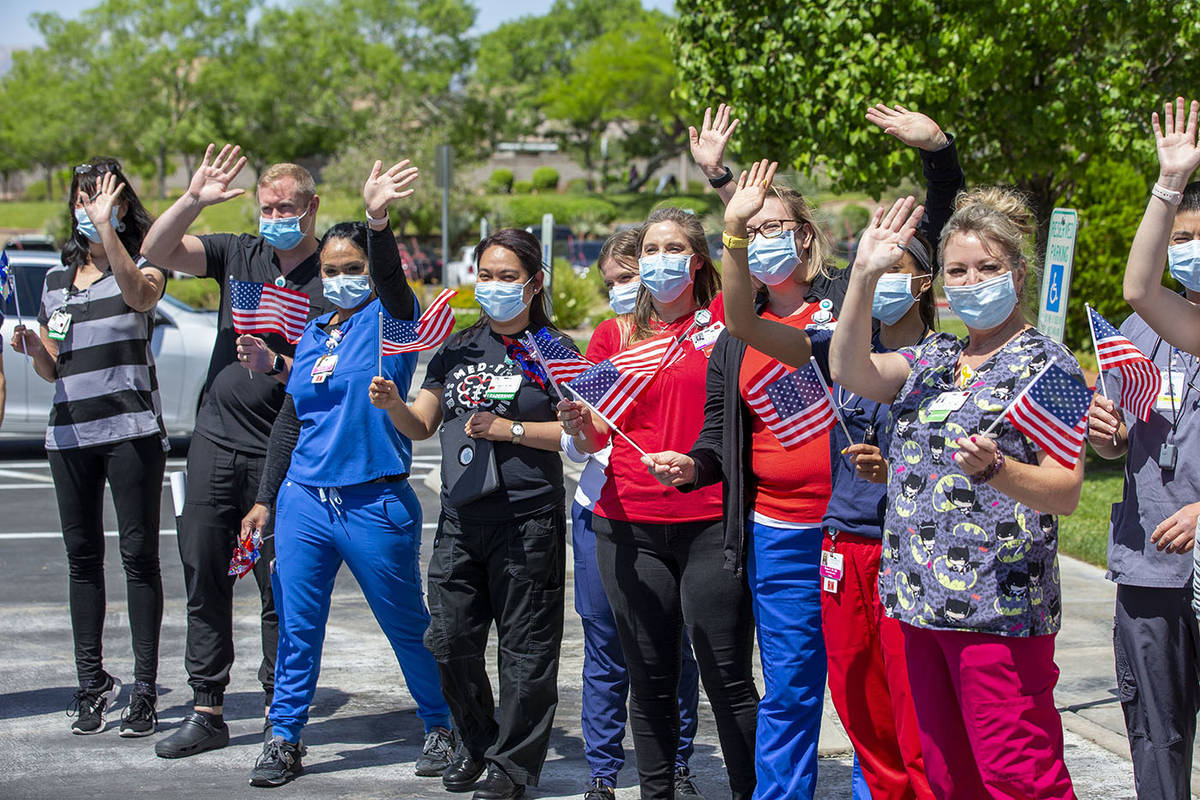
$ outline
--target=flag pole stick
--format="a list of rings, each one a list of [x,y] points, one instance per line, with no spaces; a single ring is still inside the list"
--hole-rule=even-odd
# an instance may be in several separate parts
[[[378,312],[378,340],[377,376],[382,377],[382,359],[383,337],[383,314],[382,310]]]
[[[815,357],[810,356],[810,361],[819,378],[821,378],[821,383],[830,404],[834,411],[835,415],[843,430],[849,443],[853,446],[854,442],[837,405],[834,401],[832,395],[829,385]]]
[[[566,399],[557,383],[552,376],[533,334],[527,331],[526,336],[526,344],[527,348],[533,355],[545,373],[549,382],[555,391],[560,401],[565,401]]]
[[[585,405],[602,420],[608,425],[610,429],[624,439],[642,455],[648,457],[648,453],[644,450],[622,431],[616,425],[581,396],[574,388],[567,384],[567,389],[581,402]]]
[[[7,279],[10,285],[17,316],[18,325],[24,326],[20,305],[19,294],[17,284],[15,278],[15,272],[10,266],[10,271]],[[24,353],[28,364],[32,363],[31,357],[26,349]],[[22,347],[24,351],[24,342],[22,342]]]
[[[1096,354],[1098,371],[1097,385],[1103,397],[1108,400],[1107,388],[1104,379],[1104,371],[1100,366],[1100,358],[1096,341],[1091,304],[1085,303],[1093,345],[1094,353]],[[1112,442],[1115,447],[1117,444],[1117,433],[1114,429],[1112,436]]]
[[[1027,394],[1036,383],[1056,362],[1056,358],[1054,358],[1030,381],[1004,410],[1001,414],[982,434],[989,437],[995,429],[1004,419],[1015,405]]]

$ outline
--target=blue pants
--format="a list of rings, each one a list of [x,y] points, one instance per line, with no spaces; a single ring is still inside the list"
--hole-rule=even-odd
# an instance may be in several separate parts
[[[814,796],[817,778],[818,746],[826,676],[826,657],[821,625],[819,562],[822,542],[821,526],[786,528],[770,526],[752,520],[748,567],[765,687],[764,695],[758,706],[755,757],[757,781],[754,800],[795,800]]]
[[[856,754],[854,754],[852,762],[852,800],[871,800],[870,790],[867,784]]]
[[[582,693],[582,726],[591,779],[600,778],[613,786],[626,758],[622,743],[627,724],[628,674],[611,609],[600,579],[596,557],[595,536],[591,523],[592,513],[575,501],[572,506],[575,608],[581,619],[585,638]],[[676,760],[677,766],[685,767],[690,759],[697,725],[697,707],[699,691],[698,669],[685,631],[681,654],[682,666],[679,688],[680,737]]]
[[[450,711],[442,695],[436,662],[422,642],[430,617],[425,606],[418,563],[421,537],[421,510],[416,495],[407,483],[364,484],[336,489],[316,489],[288,480],[281,489],[276,504],[274,589],[279,620],[279,645],[276,663],[274,696],[269,715],[274,734],[292,742],[298,741],[316,688],[325,631],[336,574],[345,560],[394,651],[425,728],[450,727]]]

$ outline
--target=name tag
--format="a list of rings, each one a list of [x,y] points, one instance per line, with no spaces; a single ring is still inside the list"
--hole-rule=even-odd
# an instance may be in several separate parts
[[[71,314],[64,308],[60,308],[50,316],[47,323],[48,333],[49,337],[55,340],[60,341],[64,339],[71,323]]]
[[[836,593],[840,585],[840,581],[844,575],[844,554],[823,550],[821,556],[821,562],[819,570],[822,580],[822,589],[827,592]]]
[[[693,334],[690,338],[694,348],[698,351],[705,351],[712,347],[725,327],[719,320]]]
[[[510,375],[506,376],[493,376],[485,393],[485,397],[489,399],[502,400],[508,400],[514,398],[519,389],[522,381],[522,375]]]
[[[330,353],[319,357],[314,365],[311,374],[311,382],[317,384],[325,382],[332,373],[336,365],[338,358],[337,354]]]
[[[968,391],[960,392],[943,392],[926,408],[925,419],[929,422],[942,422],[953,412],[958,410],[963,406],[970,395]]]
[[[1161,388],[1156,403],[1156,410],[1170,414],[1180,408],[1180,404],[1183,393],[1185,376],[1182,370],[1161,370]]]

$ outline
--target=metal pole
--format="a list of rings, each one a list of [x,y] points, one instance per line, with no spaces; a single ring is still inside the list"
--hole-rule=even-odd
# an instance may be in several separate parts
[[[548,313],[553,319],[553,250],[554,228],[554,216],[547,212],[542,219],[541,235],[542,255],[544,276],[544,295],[546,299]]]

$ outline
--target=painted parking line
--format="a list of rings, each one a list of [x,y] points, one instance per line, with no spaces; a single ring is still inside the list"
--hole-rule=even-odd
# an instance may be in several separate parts
[[[31,481],[39,483],[46,483],[51,480],[48,474],[39,473],[23,470],[0,468],[0,477],[11,478]]]

